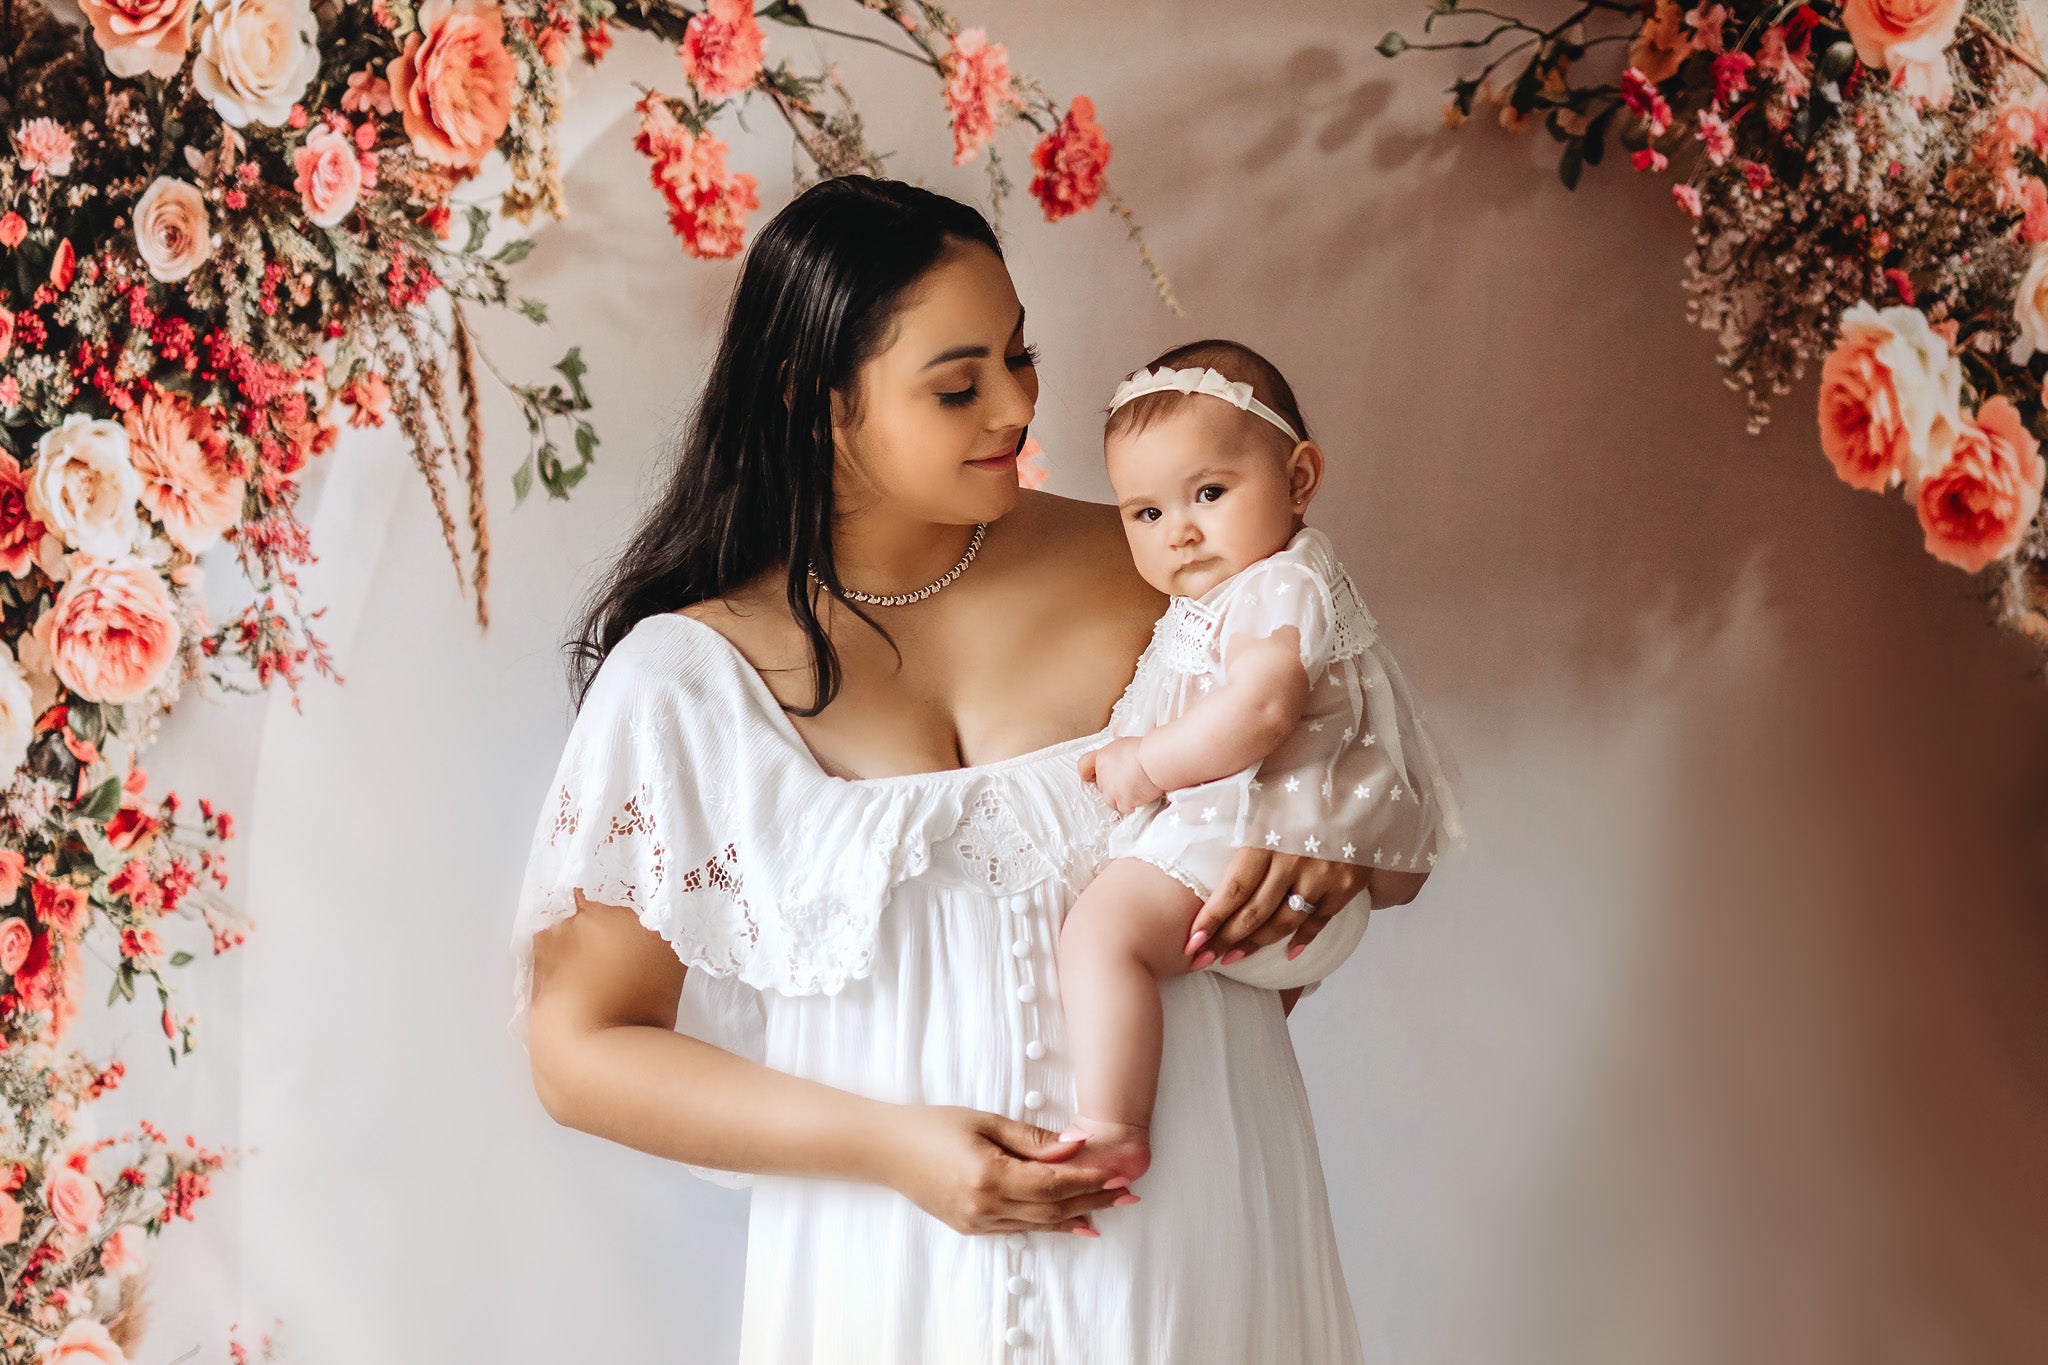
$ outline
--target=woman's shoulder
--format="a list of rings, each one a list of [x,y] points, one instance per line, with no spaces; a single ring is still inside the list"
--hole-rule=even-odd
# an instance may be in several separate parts
[[[1016,507],[1004,518],[1012,563],[1029,572],[1046,593],[1069,601],[1084,600],[1102,609],[1126,611],[1149,627],[1163,611],[1167,599],[1140,576],[1132,560],[1116,507],[1032,490],[1022,490]]]

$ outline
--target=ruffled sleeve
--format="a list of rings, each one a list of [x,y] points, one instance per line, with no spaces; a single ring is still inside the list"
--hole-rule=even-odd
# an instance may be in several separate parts
[[[905,793],[864,794],[825,776],[791,735],[764,684],[715,631],[688,618],[665,616],[642,621],[603,661],[571,726],[537,820],[514,916],[512,943],[515,971],[511,1033],[527,1040],[535,934],[577,912],[576,898],[628,908],[688,965],[678,1028],[759,1063],[764,1055],[764,991],[794,996],[837,992],[872,970],[879,916],[893,886],[928,866],[930,837],[959,811],[912,810]],[[746,1184],[745,1174],[691,1167],[719,1184]]]

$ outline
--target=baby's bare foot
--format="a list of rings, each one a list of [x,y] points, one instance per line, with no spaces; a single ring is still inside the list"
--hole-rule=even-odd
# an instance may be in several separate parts
[[[1148,1126],[1094,1119],[1086,1115],[1077,1115],[1075,1122],[1059,1135],[1063,1141],[1085,1136],[1087,1140],[1083,1153],[1087,1159],[1102,1164],[1114,1173],[1105,1183],[1105,1188],[1122,1188],[1144,1175],[1149,1168],[1151,1157]]]

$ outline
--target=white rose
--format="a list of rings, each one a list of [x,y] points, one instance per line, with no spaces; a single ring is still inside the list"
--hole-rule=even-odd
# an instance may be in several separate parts
[[[38,456],[26,483],[25,497],[30,512],[67,544],[101,559],[129,553],[141,528],[137,508],[142,482],[130,459],[126,429],[118,422],[72,414],[57,428],[45,433],[38,443]]]
[[[30,679],[26,670],[4,646],[0,646],[0,782],[16,771],[25,760],[33,733],[33,724],[37,714]]]
[[[318,28],[308,0],[206,0],[193,69],[193,82],[230,125],[240,128],[252,121],[272,126],[283,124],[319,69]]]
[[[2048,351],[2048,243],[2038,243],[2034,247],[2029,263],[2019,282],[2013,304],[2014,317],[2019,327],[2019,335],[2009,352],[2014,364],[2025,364],[2035,352]]]
[[[1925,315],[1913,306],[1895,305],[1879,310],[1864,300],[1844,311],[1841,322],[1844,333],[1864,329],[1879,335],[1876,354],[1891,374],[1900,405],[1900,423],[1909,436],[1909,455],[1899,475],[1912,487],[1947,464],[1961,421],[1962,364],[1950,351],[1946,340],[1932,329]]]
[[[211,256],[213,249],[209,216],[199,190],[190,183],[167,176],[157,176],[137,201],[133,215],[133,231],[139,253],[154,278],[167,283],[180,281]]]

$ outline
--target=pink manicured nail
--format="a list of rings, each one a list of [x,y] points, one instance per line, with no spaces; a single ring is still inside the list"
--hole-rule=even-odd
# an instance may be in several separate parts
[[[1307,944],[1303,943],[1298,943],[1291,946],[1287,951],[1286,956],[1289,960],[1293,960],[1306,948]]]
[[[1199,970],[1207,966],[1215,957],[1213,951],[1205,951],[1191,963],[1191,970]]]
[[[1125,1193],[1113,1201],[1113,1206],[1121,1206],[1138,1203],[1141,1197],[1133,1193]]]
[[[1103,1181],[1103,1189],[1121,1189],[1128,1186],[1131,1182],[1131,1178],[1119,1175]]]
[[[1246,956],[1246,950],[1239,948],[1231,951],[1221,959],[1222,965],[1228,965]]]
[[[1184,955],[1193,954],[1208,937],[1208,930],[1196,930],[1191,935],[1184,949]]]
[[[1097,1230],[1084,1226],[1077,1226],[1072,1231],[1078,1235],[1099,1238],[1101,1234]]]

